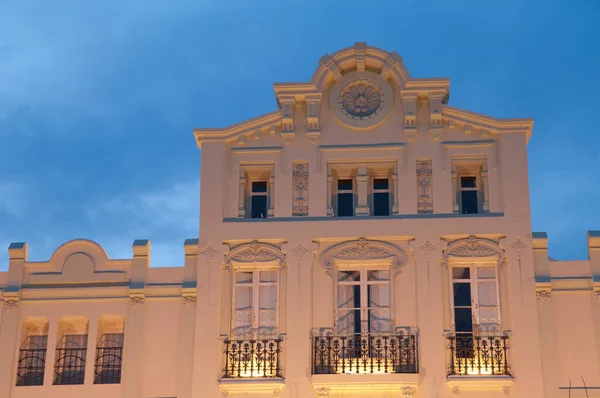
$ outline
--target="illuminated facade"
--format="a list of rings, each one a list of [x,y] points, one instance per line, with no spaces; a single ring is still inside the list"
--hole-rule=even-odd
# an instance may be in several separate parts
[[[334,397],[567,397],[571,379],[571,397],[600,396],[600,232],[588,232],[589,261],[555,261],[549,258],[546,234],[531,232],[526,146],[532,132],[532,119],[496,119],[449,106],[449,79],[411,78],[399,55],[358,43],[321,59],[310,82],[274,84],[279,110],[223,129],[197,129],[194,133],[202,154],[200,237],[184,242],[185,266],[174,268],[149,268],[150,242],[135,240],[132,259],[112,260],[97,243],[81,239],[63,244],[47,262],[28,262],[26,243],[11,243],[9,271],[0,274],[3,304],[0,310],[0,398],[48,397],[207,398],[244,396],[293,398]]]

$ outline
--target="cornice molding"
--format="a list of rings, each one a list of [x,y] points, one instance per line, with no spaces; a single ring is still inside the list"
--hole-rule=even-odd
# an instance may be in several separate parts
[[[511,133],[525,133],[528,142],[532,133],[533,123],[533,119],[529,118],[515,118],[501,119],[468,111],[451,106],[445,105],[442,110],[442,114],[445,120],[464,125],[468,125],[470,128],[474,128],[482,129],[494,134]]]

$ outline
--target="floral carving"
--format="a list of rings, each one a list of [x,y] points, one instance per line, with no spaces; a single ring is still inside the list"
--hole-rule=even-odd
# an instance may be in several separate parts
[[[304,254],[305,253],[309,250],[301,244],[298,244],[298,245],[292,248],[292,251],[295,255],[299,263],[302,259]]]
[[[377,84],[370,80],[356,80],[347,84],[341,92],[339,98],[339,104],[342,112],[352,119],[366,119],[372,117],[381,111],[383,105],[384,99],[383,93],[381,89]]]
[[[415,391],[414,388],[410,387],[403,387],[402,390],[403,398],[411,398],[413,395]]]
[[[273,391],[273,398],[279,398],[281,393],[281,389],[277,388],[276,387]]]
[[[19,300],[9,299],[10,300],[5,300],[3,305],[5,310],[10,311],[18,309],[19,305]]]
[[[523,251],[527,246],[528,245],[519,238],[516,239],[511,245],[512,248],[517,251],[517,252],[520,256],[522,249]]]
[[[432,190],[432,160],[426,160],[424,161],[417,161],[417,174],[418,196],[418,213],[433,213]]]
[[[184,306],[191,307],[195,306],[197,302],[197,297],[193,296],[183,296],[182,299],[182,303]]]
[[[468,258],[475,257],[485,257],[498,256],[498,264],[501,268],[506,261],[503,249],[498,244],[498,243],[490,239],[478,238],[472,235],[467,238],[457,240],[450,243],[443,253],[442,263],[446,266],[448,265],[448,257]]]
[[[131,296],[130,299],[130,305],[133,307],[139,307],[145,304],[145,298],[142,296]]]
[[[322,387],[316,389],[316,393],[317,397],[329,397],[329,392],[331,391],[327,388]]]
[[[294,164],[293,174],[294,188],[293,216],[308,216],[308,164]]]
[[[335,259],[344,260],[369,260],[390,259],[393,263],[394,274],[398,274],[406,261],[406,254],[399,248],[393,244],[381,241],[371,240],[362,237],[357,240],[348,242],[344,242],[333,246],[327,249],[321,254],[320,259],[322,266],[326,269],[328,274],[332,276],[334,261]]]
[[[206,258],[209,264],[211,264],[213,259],[218,252],[212,245],[208,245],[208,246],[201,250],[200,253],[204,255]]]
[[[245,263],[254,263],[278,261],[280,269],[286,268],[287,264],[286,256],[280,249],[280,248],[272,244],[261,242],[255,240],[247,244],[243,244],[233,247],[225,256],[223,265],[227,271],[231,269],[232,262]]]
[[[432,243],[431,241],[427,240],[425,243],[419,246],[419,249],[423,250],[424,252],[428,254],[437,249],[437,246]]]
[[[551,299],[551,291],[549,290],[541,290],[536,292],[536,296],[538,300],[540,300],[544,302],[550,299]]]

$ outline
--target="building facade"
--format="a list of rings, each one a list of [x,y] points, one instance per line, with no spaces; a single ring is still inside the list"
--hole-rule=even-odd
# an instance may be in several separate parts
[[[0,397],[22,398],[37,397],[211,398],[240,396],[294,398],[325,397],[438,398],[455,397],[600,397],[600,231],[588,232],[589,261],[554,261],[548,257],[548,239],[544,233],[532,233],[527,166],[527,145],[533,127],[532,119],[496,119],[449,106],[449,78],[412,78],[398,54],[359,43],[322,58],[310,82],[274,84],[278,110],[226,128],[193,131],[201,153],[200,237],[184,241],[184,267],[149,268],[150,242],[136,239],[131,259],[110,259],[98,244],[85,240],[71,241],[58,248],[47,262],[28,262],[26,243],[11,243],[9,271],[0,274],[1,295],[0,322]]]

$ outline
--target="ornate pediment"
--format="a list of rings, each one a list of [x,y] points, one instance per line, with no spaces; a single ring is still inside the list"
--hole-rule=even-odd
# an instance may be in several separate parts
[[[250,243],[243,244],[235,246],[227,253],[225,255],[223,265],[225,269],[230,270],[232,267],[232,263],[244,264],[265,263],[278,262],[280,270],[287,266],[287,261],[286,254],[282,252],[278,246],[268,243],[260,242],[255,240]]]
[[[492,257],[498,257],[498,266],[503,266],[505,262],[505,252],[496,241],[490,239],[480,238],[472,235],[467,238],[460,239],[450,242],[447,248],[443,252],[442,261],[443,265],[447,266],[449,257],[461,258]]]
[[[335,260],[358,261],[363,260],[367,261],[372,260],[384,260],[388,259],[392,261],[392,265],[395,275],[399,273],[401,268],[405,263],[407,258],[406,254],[399,247],[387,242],[375,240],[369,240],[362,237],[357,240],[343,242],[332,246],[325,250],[320,256],[321,265],[326,269],[328,274],[332,275],[334,263]]]

